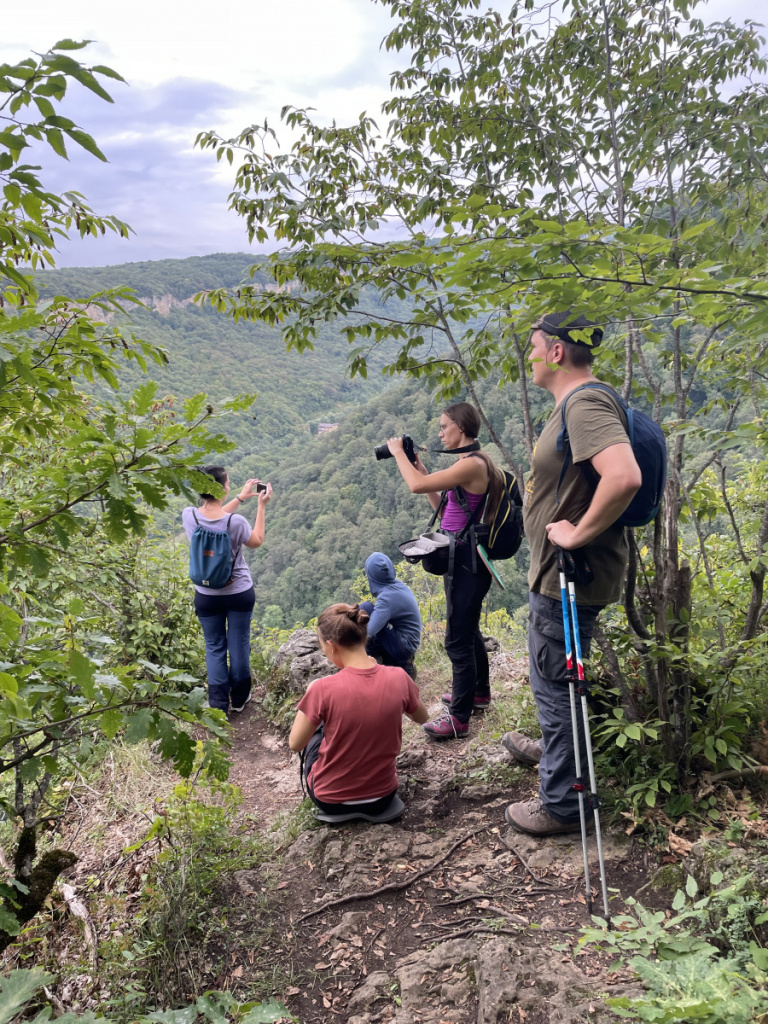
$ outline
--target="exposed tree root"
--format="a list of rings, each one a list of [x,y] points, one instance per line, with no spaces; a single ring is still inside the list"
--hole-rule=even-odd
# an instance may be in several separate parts
[[[468,840],[489,828],[487,824],[466,834],[454,843],[442,856],[425,868],[402,881],[388,884],[367,892],[358,892],[326,902],[319,907],[299,917],[296,923],[299,924],[333,907],[343,905],[347,903],[366,899],[389,892],[399,891],[408,887],[418,880],[429,874],[447,860],[455,850]]]
[[[539,883],[552,888],[557,888],[554,883],[549,882],[546,878],[536,874],[516,847],[505,838],[500,836],[504,844],[520,861],[528,873]]]

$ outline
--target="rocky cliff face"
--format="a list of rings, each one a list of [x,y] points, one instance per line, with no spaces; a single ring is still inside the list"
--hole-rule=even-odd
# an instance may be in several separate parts
[[[194,304],[196,292],[187,297],[180,299],[169,293],[159,296],[154,295],[146,296],[139,295],[135,303],[127,302],[123,303],[126,309],[139,303],[162,316],[168,316],[172,310]],[[87,309],[87,314],[95,319],[109,322],[114,317],[114,313],[110,312],[105,313],[100,307],[90,305]],[[253,287],[257,290],[263,290],[276,292],[281,291],[292,292],[296,286],[291,283],[279,286],[271,283],[262,286],[254,282]]]

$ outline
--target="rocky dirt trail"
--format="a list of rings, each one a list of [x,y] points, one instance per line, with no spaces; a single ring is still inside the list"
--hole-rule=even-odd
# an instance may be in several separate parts
[[[627,978],[606,972],[608,957],[578,948],[579,928],[589,922],[584,899],[582,853],[579,835],[536,840],[512,831],[504,821],[506,803],[536,794],[536,771],[511,770],[508,756],[478,717],[467,740],[438,744],[428,741],[420,729],[407,724],[397,770],[406,811],[397,823],[375,826],[360,822],[331,827],[315,825],[295,836],[286,825],[278,831],[279,857],[255,870],[236,872],[234,898],[244,917],[268,916],[271,926],[259,954],[280,963],[292,983],[279,993],[302,1024],[337,1021],[353,1024],[496,1024],[501,1021],[568,1022],[617,1020],[601,1000],[605,994],[627,994]],[[290,757],[284,735],[269,726],[256,699],[236,723],[231,780],[243,788],[246,807],[266,830],[279,812],[294,809],[301,800],[297,759]],[[603,836],[609,887],[629,896],[646,882],[650,866],[622,835]],[[245,950],[229,966],[232,984],[247,983],[252,968]],[[595,839],[589,841],[596,912],[600,907]],[[428,701],[440,693],[437,679],[418,679]],[[503,687],[523,685],[505,673]],[[485,772],[466,772],[466,764],[486,766]],[[513,783],[492,781],[504,773]]]
[[[263,843],[266,858],[257,869],[225,870],[209,897],[210,935],[191,937],[186,955],[191,979],[189,997],[209,989],[230,989],[240,1000],[271,995],[284,1001],[300,1024],[380,1024],[478,1024],[616,1021],[602,997],[627,993],[628,977],[608,972],[608,956],[579,947],[580,928],[590,922],[584,900],[582,854],[579,835],[537,840],[517,834],[504,823],[505,804],[536,794],[536,770],[514,766],[499,742],[502,729],[518,727],[512,708],[527,707],[526,658],[496,651],[492,660],[493,706],[487,714],[473,718],[468,738],[439,744],[428,740],[420,728],[406,721],[398,771],[406,811],[398,822],[377,826],[359,822],[330,827],[317,823],[300,790],[298,758],[287,750],[286,730],[269,721],[262,689],[241,715],[232,716],[231,781],[243,791],[238,833]],[[72,791],[72,810],[62,830],[62,841],[80,857],[70,880],[89,905],[99,939],[132,948],[131,907],[141,910],[144,887],[162,847],[157,840],[141,844],[154,817],[170,797],[179,778],[148,749],[130,747],[92,778],[80,779]],[[60,965],[73,964],[60,990],[69,1009],[97,1009],[110,985],[92,947],[92,973],[75,967],[83,955],[82,933],[69,915],[55,915],[43,934]],[[646,882],[653,866],[622,832],[603,836],[609,886],[615,891],[615,911]],[[328,672],[313,649],[314,635],[304,632],[287,673],[297,694],[307,687],[296,660],[313,676]],[[447,671],[426,667],[417,680],[426,703],[436,712]],[[596,852],[591,839],[590,856],[596,910],[600,909]],[[170,1006],[183,1002],[177,989],[167,994]],[[120,921],[112,918],[117,906],[123,906]]]

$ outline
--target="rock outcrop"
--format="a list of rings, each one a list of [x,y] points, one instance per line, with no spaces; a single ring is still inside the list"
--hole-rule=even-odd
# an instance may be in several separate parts
[[[291,691],[299,694],[303,694],[311,680],[336,673],[338,669],[321,652],[316,632],[306,629],[301,629],[294,632],[285,644],[280,647],[275,658],[275,666],[287,666],[287,675]]]

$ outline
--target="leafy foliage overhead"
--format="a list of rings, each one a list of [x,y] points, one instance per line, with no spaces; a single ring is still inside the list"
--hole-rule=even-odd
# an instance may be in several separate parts
[[[92,213],[77,192],[57,196],[45,190],[32,166],[22,162],[33,146],[45,145],[63,157],[68,139],[104,160],[94,140],[58,111],[73,80],[110,102],[101,80],[121,77],[106,67],[85,67],[68,54],[85,46],[66,39],[45,55],[0,68],[0,178],[4,183],[0,219],[0,448],[3,458],[3,487],[0,505],[0,769],[3,813],[19,825],[11,881],[0,885],[0,948],[4,948],[45,903],[59,873],[76,859],[69,850],[38,851],[38,824],[57,816],[54,781],[101,736],[111,740],[121,731],[129,743],[149,738],[183,775],[191,773],[198,751],[190,726],[200,723],[216,736],[227,737],[222,716],[203,707],[205,692],[188,673],[154,664],[119,666],[109,662],[110,638],[77,629],[82,600],[57,603],[53,588],[41,602],[50,570],[64,566],[82,579],[91,572],[106,541],[119,544],[146,531],[150,509],[161,510],[200,480],[195,466],[233,445],[222,435],[209,431],[214,409],[202,392],[179,404],[157,398],[157,384],[147,380],[127,396],[119,392],[118,373],[122,363],[163,364],[167,358],[161,349],[121,328],[115,315],[132,296],[126,288],[112,288],[74,300],[60,294],[40,303],[30,269],[52,261],[56,240],[72,229],[97,234],[109,228],[125,233],[125,224]],[[202,743],[201,762],[214,773],[226,775],[228,765],[216,739]],[[240,395],[221,405],[228,412],[249,409],[254,397]],[[29,592],[35,592],[36,615],[30,613]]]

